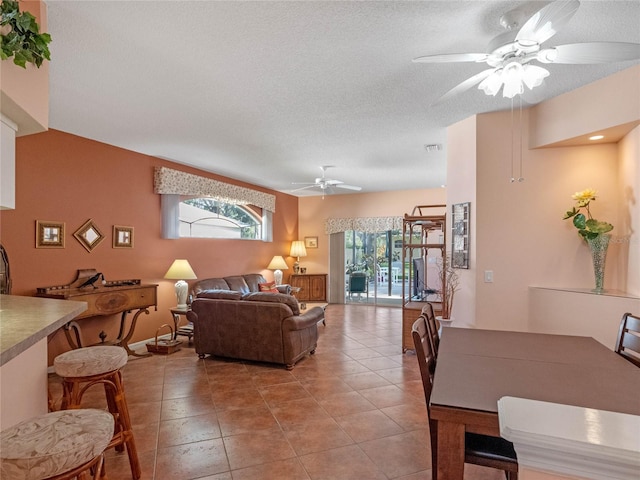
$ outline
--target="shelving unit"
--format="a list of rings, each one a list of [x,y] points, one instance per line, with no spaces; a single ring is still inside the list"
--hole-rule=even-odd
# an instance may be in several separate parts
[[[420,314],[426,302],[432,303],[436,315],[441,314],[443,298],[445,277],[443,271],[441,278],[438,273],[437,262],[446,255],[446,205],[422,205],[414,207],[411,215],[405,214],[403,221],[402,265],[405,271],[402,282],[403,301],[402,330],[403,328],[402,343],[403,352],[414,349],[411,331],[413,324]]]

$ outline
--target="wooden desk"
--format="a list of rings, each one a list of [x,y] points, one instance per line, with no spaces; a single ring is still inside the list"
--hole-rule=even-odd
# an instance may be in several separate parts
[[[437,422],[437,465],[433,466],[435,480],[457,480],[463,478],[464,460],[464,431],[500,436],[497,401],[504,395],[630,414],[640,415],[640,370],[592,338],[586,337],[450,328],[444,328],[439,349],[431,401],[431,418]]]
[[[118,336],[115,340],[102,343],[123,346],[129,355],[142,356],[148,356],[135,353],[127,344],[133,335],[138,318],[142,313],[149,314],[148,308],[152,306],[157,307],[157,284],[141,284],[139,280],[128,280],[123,281],[107,282],[106,286],[82,288],[69,288],[65,286],[37,288],[37,296],[43,297],[86,302],[88,306],[87,310],[75,318],[75,320],[96,316],[121,314]],[[79,325],[74,321],[66,324],[64,328],[68,341],[73,348],[82,347]],[[127,331],[126,327],[126,317],[131,311],[137,309]],[[75,334],[75,341],[71,335],[71,329]]]

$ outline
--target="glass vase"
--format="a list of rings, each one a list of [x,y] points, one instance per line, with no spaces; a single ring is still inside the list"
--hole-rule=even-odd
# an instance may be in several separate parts
[[[586,239],[591,252],[593,264],[595,280],[595,288],[593,291],[596,293],[604,293],[604,282],[605,264],[608,246],[611,236],[610,234],[600,234],[591,239]]]

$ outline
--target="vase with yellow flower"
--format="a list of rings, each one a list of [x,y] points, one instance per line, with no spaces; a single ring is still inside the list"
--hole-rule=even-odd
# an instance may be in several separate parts
[[[565,213],[564,219],[573,218],[573,224],[578,230],[579,235],[586,241],[589,246],[591,252],[593,263],[595,279],[595,287],[594,292],[599,293],[604,292],[604,272],[606,256],[609,243],[611,236],[608,232],[614,228],[612,224],[594,219],[590,210],[590,203],[596,200],[598,193],[594,190],[589,188],[571,195],[577,204],[569,211]]]

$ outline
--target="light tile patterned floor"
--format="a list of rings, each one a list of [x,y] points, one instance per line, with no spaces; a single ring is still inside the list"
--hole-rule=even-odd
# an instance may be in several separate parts
[[[416,357],[413,353],[401,354],[401,309],[356,305],[329,305],[326,314],[326,326],[319,325],[319,342],[316,354],[302,359],[291,372],[280,366],[211,358],[200,360],[184,338],[183,349],[171,355],[131,359],[124,369],[125,388],[144,480],[250,480],[342,480],[386,479],[431,480],[427,414]],[[107,479],[131,479],[127,456],[112,449],[106,453]],[[465,480],[500,480],[505,476],[496,470],[466,465]],[[86,406],[104,406],[104,392],[97,390],[86,395]],[[53,395],[60,395],[59,378],[52,376],[50,382]]]

